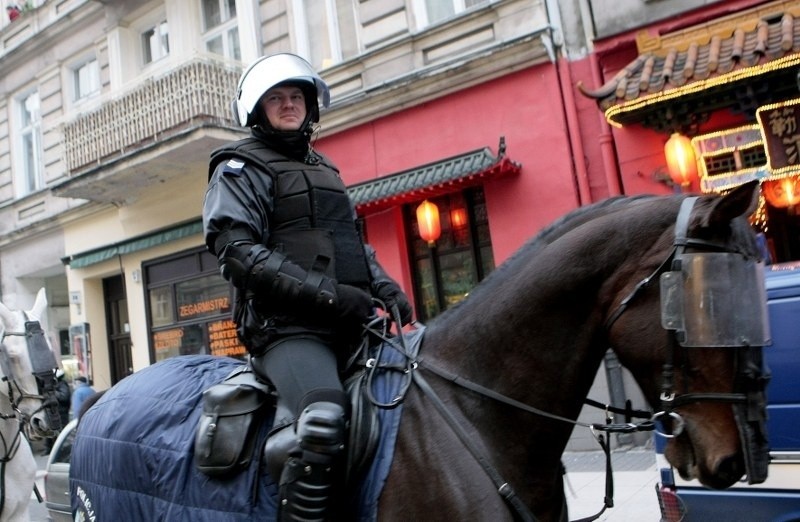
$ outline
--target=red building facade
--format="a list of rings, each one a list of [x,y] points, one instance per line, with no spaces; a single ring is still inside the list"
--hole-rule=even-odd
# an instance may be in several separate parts
[[[400,280],[406,290],[420,289],[419,272],[414,266],[415,220],[412,211],[424,200],[432,197],[451,198],[465,192],[479,190],[485,206],[491,253],[482,257],[484,268],[474,282],[481,279],[545,225],[578,205],[577,186],[561,89],[556,66],[547,63],[512,73],[319,140],[316,146],[331,157],[339,167],[348,186],[378,185],[387,178],[423,176],[426,167],[460,169],[445,180],[435,173],[422,183],[407,182],[409,188],[384,194],[378,187],[370,199],[357,205],[360,216],[364,218],[367,236],[387,270]],[[488,149],[487,156],[495,157],[487,167],[447,166],[479,149]],[[487,232],[481,232],[474,242],[483,241],[485,251]],[[451,293],[444,298],[453,302],[458,299]],[[421,304],[421,295],[416,295],[418,312]],[[463,277],[463,266],[458,266],[458,277]]]

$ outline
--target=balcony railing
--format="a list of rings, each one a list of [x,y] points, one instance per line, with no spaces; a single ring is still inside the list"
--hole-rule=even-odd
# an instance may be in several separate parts
[[[184,64],[164,76],[148,80],[133,90],[104,104],[97,109],[65,124],[63,133],[66,167],[69,174],[74,175],[90,167],[159,142],[182,130],[202,124],[210,124],[230,127],[235,126],[230,109],[230,104],[241,71],[211,61],[195,60]]]

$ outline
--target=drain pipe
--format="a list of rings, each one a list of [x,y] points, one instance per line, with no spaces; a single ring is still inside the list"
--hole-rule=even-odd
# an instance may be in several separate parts
[[[613,136],[610,124],[606,120],[602,111],[598,111],[600,120],[600,126],[601,130],[598,138],[603,164],[603,168],[607,187],[610,196],[615,196],[623,194],[621,186],[619,168],[615,151]],[[597,52],[591,53],[591,67],[593,80],[595,85],[603,85],[603,81],[602,77]]]
[[[562,32],[562,23],[557,0],[545,0],[545,7],[548,24],[551,29],[550,35],[544,35],[543,39],[555,71],[561,98],[563,118],[568,136],[568,144],[572,167],[573,180],[577,190],[577,207],[593,203],[586,165],[586,157],[581,136],[579,131],[580,127],[573,90],[574,86],[567,53],[563,52],[565,44]],[[557,48],[562,49],[561,57],[555,52]]]

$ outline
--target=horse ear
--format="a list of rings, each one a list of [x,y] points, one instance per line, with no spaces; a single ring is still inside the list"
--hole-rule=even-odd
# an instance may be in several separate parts
[[[30,311],[31,315],[37,318],[37,319],[41,319],[43,316],[47,306],[47,301],[45,288],[43,286],[38,292],[32,309]]]
[[[724,196],[714,198],[710,209],[703,219],[702,227],[712,227],[726,225],[739,216],[749,216],[757,209],[759,196],[759,181],[752,181],[747,183],[740,185]]]

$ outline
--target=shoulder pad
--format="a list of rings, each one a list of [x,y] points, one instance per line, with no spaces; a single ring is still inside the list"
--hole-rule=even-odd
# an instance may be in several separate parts
[[[222,172],[223,174],[227,174],[240,175],[242,170],[245,166],[245,162],[239,159],[231,158],[223,165]]]

